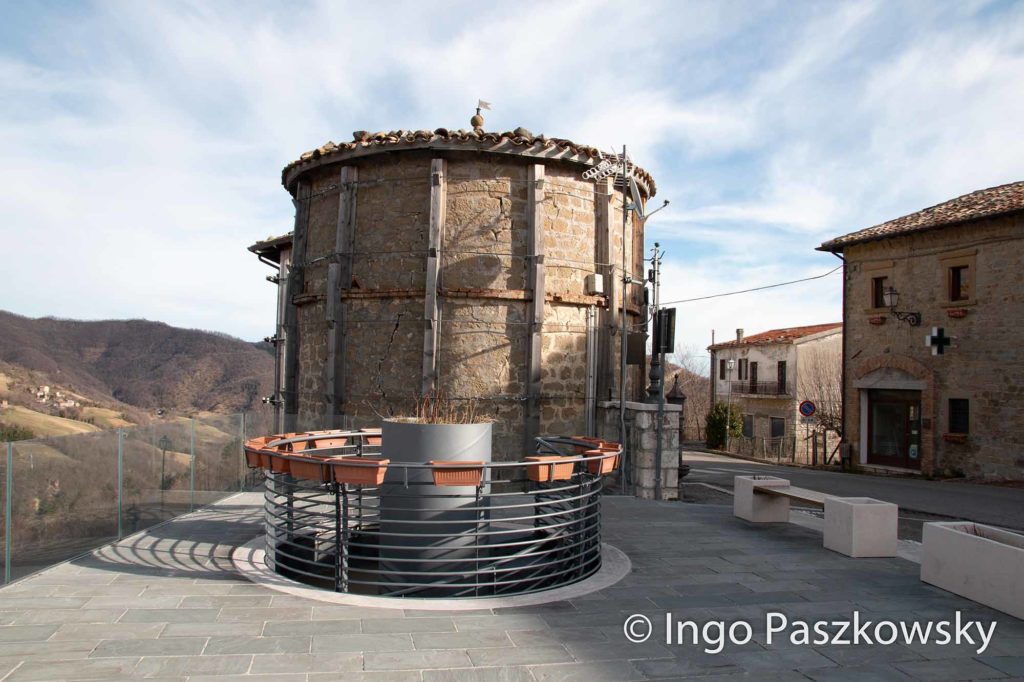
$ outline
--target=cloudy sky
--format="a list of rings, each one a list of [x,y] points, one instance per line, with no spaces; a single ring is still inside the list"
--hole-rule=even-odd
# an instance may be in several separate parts
[[[1024,4],[1011,2],[597,2],[472,2],[193,3],[189,2],[6,3],[0,13],[0,230],[6,253],[0,307],[22,314],[90,319],[141,317],[256,339],[272,332],[274,294],[264,267],[244,249],[250,242],[291,229],[293,208],[280,183],[280,169],[303,151],[362,129],[465,127],[478,97],[493,102],[486,128],[505,131],[519,126],[605,148],[626,143],[672,205],[648,223],[648,239],[666,247],[664,300],[690,298],[816,275],[836,267],[835,257],[813,251],[822,241],[988,186],[1024,179]],[[840,320],[839,273],[805,284],[678,306],[680,345],[702,350],[712,335]]]

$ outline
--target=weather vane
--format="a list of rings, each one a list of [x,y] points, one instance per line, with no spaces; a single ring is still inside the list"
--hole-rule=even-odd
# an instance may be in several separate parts
[[[483,100],[478,100],[478,104],[476,110],[476,114],[472,117],[470,122],[474,129],[474,130],[483,130],[484,119],[481,113],[481,109],[491,110],[491,104]]]

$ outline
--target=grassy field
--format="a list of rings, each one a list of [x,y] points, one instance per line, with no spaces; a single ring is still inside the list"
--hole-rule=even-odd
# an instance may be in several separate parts
[[[21,406],[12,406],[0,412],[0,419],[3,423],[30,429],[36,437],[59,436],[99,431],[100,427],[82,422],[41,413]]]
[[[82,407],[81,412],[82,420],[92,419],[97,426],[104,429],[110,429],[123,428],[134,425],[133,423],[123,418],[122,413],[108,408],[98,407]]]

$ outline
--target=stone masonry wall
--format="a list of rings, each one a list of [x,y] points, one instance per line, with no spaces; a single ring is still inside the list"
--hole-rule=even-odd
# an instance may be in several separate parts
[[[335,249],[338,220],[340,164],[321,168],[304,176],[313,193],[308,214],[305,287],[299,302],[299,425],[302,429],[377,424],[381,417],[410,414],[421,387],[424,334],[424,291],[429,234],[432,158],[446,158],[446,218],[440,252],[439,296],[441,316],[437,355],[438,387],[452,399],[476,399],[478,413],[495,417],[495,458],[521,458],[525,411],[528,324],[531,298],[527,246],[529,218],[528,166],[539,160],[512,156],[424,150],[372,155],[347,162],[357,168],[352,291],[342,297],[339,307],[345,311],[343,424],[332,423],[326,376],[328,325],[326,321],[327,266]],[[585,296],[584,277],[596,271],[596,206],[595,183],[579,179],[580,167],[546,161],[541,231],[547,291],[542,342],[540,417],[542,433],[583,433],[586,423],[586,306],[602,308],[604,300]],[[634,275],[643,273],[641,225],[633,224],[626,245]],[[621,213],[614,211],[611,239],[612,263],[621,261]],[[631,306],[639,300],[640,287],[633,287]],[[617,191],[612,205],[621,206],[621,196]]]
[[[861,414],[858,389],[852,384],[859,378],[880,367],[893,367],[929,383],[923,400],[922,469],[925,474],[1024,479],[1024,401],[1024,355],[1021,351],[1021,321],[1024,317],[1024,220],[1019,215],[944,228],[873,243],[849,246],[846,250],[847,342],[846,369],[847,375],[845,435],[859,454]],[[870,306],[871,278],[885,275],[900,294],[899,310],[921,312],[921,327],[912,327]],[[946,292],[947,265],[951,256],[969,262],[973,277],[971,301],[948,303]],[[970,432],[964,443],[947,441],[949,398],[967,398],[970,402]],[[923,340],[933,327],[942,327],[955,340],[943,355],[933,356]]]

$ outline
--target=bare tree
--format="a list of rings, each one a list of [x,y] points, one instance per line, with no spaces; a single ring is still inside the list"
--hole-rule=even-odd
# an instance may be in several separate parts
[[[672,389],[674,378],[678,376],[679,385],[687,399],[684,406],[684,437],[688,439],[703,440],[705,419],[710,409],[709,379],[705,374],[706,368],[700,353],[688,348],[668,355],[665,364],[664,384],[666,392]]]
[[[837,339],[812,344],[800,349],[798,371],[799,395],[814,402],[817,409],[815,415],[818,419],[819,429],[835,433],[838,437],[842,432],[842,345]]]

